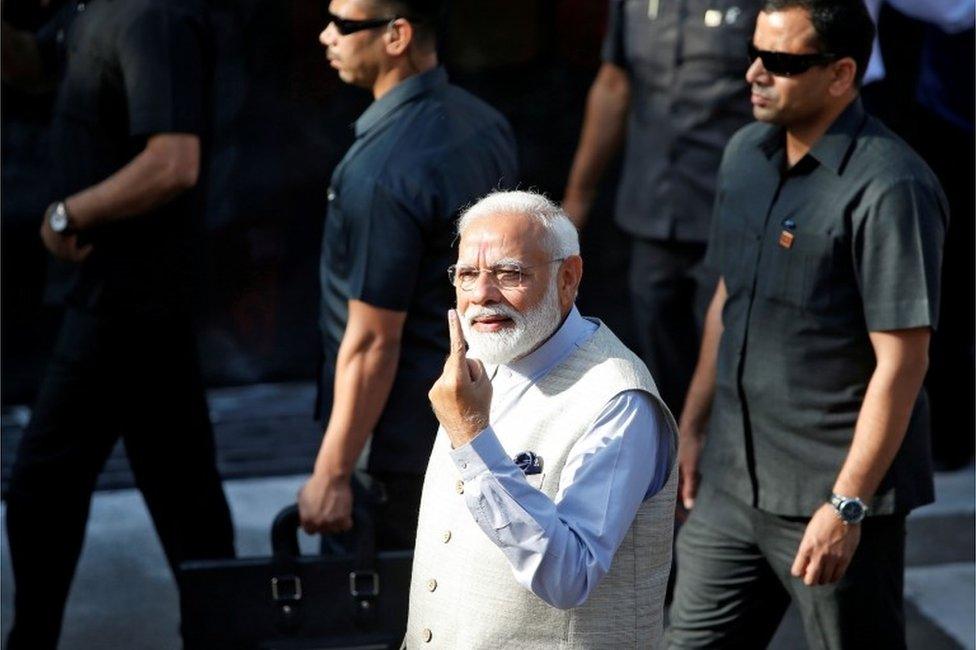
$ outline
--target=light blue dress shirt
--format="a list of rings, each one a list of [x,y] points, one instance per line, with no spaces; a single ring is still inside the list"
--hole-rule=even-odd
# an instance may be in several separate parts
[[[614,396],[569,453],[554,501],[530,484],[503,447],[491,425],[469,443],[449,452],[464,481],[466,505],[485,534],[507,557],[516,580],[548,603],[561,609],[581,605],[610,568],[614,553],[625,536],[642,502],[659,491],[667,480],[673,460],[667,421],[659,405],[645,391],[629,390]],[[582,317],[575,306],[557,332],[535,351],[507,366],[487,367],[495,396],[491,421],[517,405],[519,398],[537,381],[593,335],[598,325]]]

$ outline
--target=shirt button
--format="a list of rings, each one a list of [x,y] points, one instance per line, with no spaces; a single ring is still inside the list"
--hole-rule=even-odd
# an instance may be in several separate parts
[[[465,461],[463,461],[460,463],[460,467],[462,470],[467,469],[468,465]]]
[[[77,6],[77,11],[80,12],[84,12],[86,8],[86,3],[82,2],[79,2]]]
[[[330,187],[329,187],[327,191],[327,200],[331,202],[335,200],[336,196],[336,194],[334,190]]]
[[[455,488],[457,493],[459,494],[463,494],[464,492],[464,484],[463,480],[457,480]]]
[[[429,592],[432,592],[436,590],[437,586],[437,581],[434,579],[429,579],[426,585]]]
[[[445,530],[442,534],[441,538],[442,538],[443,543],[447,543],[451,540],[452,534],[450,530]]]
[[[423,639],[425,643],[431,642],[432,638],[432,631],[428,628],[424,628],[421,633]]]

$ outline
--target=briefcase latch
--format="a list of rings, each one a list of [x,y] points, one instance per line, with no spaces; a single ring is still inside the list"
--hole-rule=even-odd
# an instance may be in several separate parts
[[[272,597],[275,602],[288,601],[297,601],[302,599],[302,587],[300,577],[293,575],[278,577],[273,577],[271,581]]]
[[[374,571],[354,571],[349,574],[350,592],[353,597],[368,596],[377,596],[380,590],[378,574]]]

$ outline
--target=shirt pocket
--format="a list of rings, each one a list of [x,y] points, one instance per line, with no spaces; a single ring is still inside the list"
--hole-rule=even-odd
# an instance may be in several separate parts
[[[665,89],[670,81],[667,75],[674,67],[677,38],[677,25],[676,16],[673,10],[667,10],[668,1],[660,1],[658,14],[654,18],[650,18],[651,4],[656,0],[623,0],[623,48],[628,64],[634,68],[634,73],[651,86],[658,85]]]
[[[757,292],[763,298],[809,312],[825,311],[830,307],[832,278],[839,244],[832,236],[823,233],[795,231],[788,246],[781,244],[782,233],[778,229],[773,235],[777,239],[766,242],[767,248],[758,281]]]
[[[758,4],[750,0],[697,0],[688,3],[687,12],[682,23],[683,59],[687,62],[700,62],[727,71],[744,73],[748,67],[747,46],[754,30]]]
[[[744,225],[735,225],[727,222],[720,228],[721,246],[719,257],[720,273],[730,294],[734,293],[747,292],[751,289],[753,276],[752,270],[755,266],[761,236]]]

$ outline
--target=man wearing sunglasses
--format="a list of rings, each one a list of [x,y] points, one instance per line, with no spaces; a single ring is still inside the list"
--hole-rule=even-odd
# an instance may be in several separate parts
[[[320,325],[324,351],[319,410],[325,425],[324,439],[311,476],[297,497],[303,525],[308,532],[339,532],[352,527],[352,479],[369,484],[378,500],[377,539],[383,547],[413,548],[423,471],[430,453],[437,422],[427,405],[427,391],[440,374],[449,341],[443,315],[452,303],[442,272],[452,261],[453,223],[462,208],[490,190],[515,183],[517,171],[514,137],[505,118],[477,98],[448,83],[446,73],[438,64],[435,35],[441,4],[438,0],[331,0],[321,38],[329,62],[344,82],[370,91],[375,101],[354,124],[356,140],[331,177],[322,247]]]
[[[609,0],[608,26],[602,52],[603,63],[590,90],[578,146],[565,190],[563,205],[578,228],[586,225],[602,174],[623,141],[625,145],[614,211],[615,221],[630,239],[629,296],[638,350],[654,376],[667,404],[679,413],[694,367],[700,330],[715,283],[714,274],[703,265],[711,216],[715,178],[723,150],[730,136],[750,121],[749,93],[740,81],[746,69],[745,48],[762,0]]]
[[[948,216],[945,198],[933,173],[915,153],[863,109],[857,92],[870,54],[874,27],[861,0],[766,0],[749,47],[751,100],[757,122],[739,131],[728,144],[721,167],[708,260],[721,275],[708,315],[698,364],[680,422],[681,497],[691,513],[677,540],[678,575],[669,631],[670,647],[766,647],[791,599],[798,606],[810,648],[905,647],[903,601],[905,517],[908,511],[933,500],[926,397],[921,389],[931,331],[937,324],[941,254]]]

